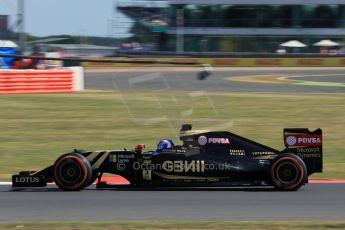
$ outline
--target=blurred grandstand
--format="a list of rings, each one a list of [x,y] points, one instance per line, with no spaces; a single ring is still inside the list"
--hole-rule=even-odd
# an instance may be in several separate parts
[[[230,0],[215,0],[211,1],[203,0],[135,1],[121,1],[116,1],[119,10],[153,33],[160,32],[158,43],[160,44],[158,49],[163,47],[167,50],[175,51],[179,48],[186,52],[259,52],[271,53],[276,51],[281,43],[291,40],[298,40],[308,45],[305,49],[299,49],[298,52],[320,52],[319,48],[311,45],[323,39],[330,39],[342,44],[345,39],[345,0],[339,0]]]
[[[25,38],[26,51],[30,46],[30,42],[37,40],[47,46],[57,46],[67,54],[76,55],[109,56],[116,55],[120,52],[137,52],[141,54],[157,51],[169,52],[169,55],[185,53],[201,55],[212,54],[221,55],[234,54],[238,55],[285,54],[295,53],[306,54],[315,53],[345,55],[343,46],[345,42],[345,0],[214,0],[210,1],[206,0],[113,0],[113,17],[107,20],[109,28],[108,37],[74,36],[67,36],[70,38],[51,44],[54,41],[31,37],[23,32],[15,33],[7,28],[8,20],[6,15],[0,16],[0,39],[14,40],[19,35],[26,35],[16,41],[22,48],[21,41]],[[298,48],[281,46],[282,44],[294,40],[302,43],[306,46]],[[314,45],[323,40],[330,40],[339,46],[323,47]],[[20,25],[20,17],[14,25]],[[15,31],[21,31],[18,27]]]
[[[153,32],[161,32],[167,30],[167,17],[168,1],[116,1],[116,5],[118,10],[119,10],[126,15],[145,26],[146,26]]]
[[[318,52],[319,48],[313,46],[314,43],[323,39],[331,39],[341,43],[345,38],[345,0],[270,0],[215,0],[211,1],[199,0],[170,0],[170,23],[169,36],[172,40],[178,32],[178,11],[183,11],[184,15],[184,35],[185,51],[200,51],[204,50],[209,51],[236,52],[275,52],[279,44],[291,40],[298,40],[308,45],[306,48],[300,49],[300,52]],[[203,41],[204,44],[195,41]]]
[[[151,42],[152,43],[160,44],[161,37],[160,39],[161,34],[165,32],[168,28],[168,18],[167,14],[169,5],[167,1],[142,0],[136,1],[129,1],[119,0],[115,2],[116,10],[124,14],[136,22],[132,28],[132,33],[134,34],[134,38],[130,39],[135,43],[127,43],[123,44],[123,49],[127,49],[130,47],[137,50],[140,48],[145,49],[145,47],[139,47],[137,42],[146,43]],[[154,47],[154,44],[151,44],[151,48],[148,50],[164,50],[164,47],[158,45],[158,46]],[[150,45],[146,44],[146,49]]]

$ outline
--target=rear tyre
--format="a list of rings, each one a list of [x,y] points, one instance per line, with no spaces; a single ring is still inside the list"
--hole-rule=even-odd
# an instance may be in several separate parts
[[[271,170],[271,175],[272,183],[275,188],[279,190],[288,191],[294,191],[300,188],[307,180],[307,170],[305,164],[301,158],[295,155],[290,153],[285,153],[287,154],[282,154],[275,158]]]
[[[54,180],[57,186],[61,189],[65,191],[78,191],[86,187],[90,182],[92,178],[92,168],[90,162],[83,156],[79,154],[75,153],[69,153],[71,154],[66,154],[57,159],[54,165],[53,170],[53,174]]]

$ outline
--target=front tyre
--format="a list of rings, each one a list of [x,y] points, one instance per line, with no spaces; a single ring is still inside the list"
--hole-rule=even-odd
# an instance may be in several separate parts
[[[69,153],[71,154],[66,154],[58,158],[55,163],[53,169],[53,174],[54,180],[57,186],[61,189],[65,191],[78,191],[88,186],[92,178],[92,168],[90,162],[83,156],[79,154],[75,153]]]
[[[271,170],[271,175],[272,183],[275,188],[279,190],[288,191],[294,191],[300,188],[307,180],[307,170],[305,164],[301,158],[296,155],[289,153],[279,155],[275,158]]]

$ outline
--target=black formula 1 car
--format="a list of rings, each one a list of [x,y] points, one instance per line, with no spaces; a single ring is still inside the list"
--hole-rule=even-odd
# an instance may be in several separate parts
[[[259,186],[272,186],[279,190],[296,190],[308,182],[308,176],[314,173],[322,172],[322,130],[318,129],[312,132],[304,128],[284,129],[284,137],[285,149],[281,151],[274,149],[229,132],[223,131],[193,131],[190,124],[182,125],[180,138],[183,143],[179,146],[175,146],[159,151],[143,151],[143,145],[139,145],[133,150],[86,151],[80,150],[75,150],[59,157],[54,164],[40,171],[24,171],[12,176],[13,187],[41,187],[46,186],[48,182],[55,182],[57,186],[63,190],[70,191],[82,190],[97,180],[97,188],[104,188],[112,186],[101,180],[103,173],[117,174],[127,179],[132,187],[195,186],[248,186],[252,185]]]

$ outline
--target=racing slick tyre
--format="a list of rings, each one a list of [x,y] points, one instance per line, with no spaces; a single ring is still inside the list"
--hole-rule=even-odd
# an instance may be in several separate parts
[[[92,171],[92,176],[89,182],[85,187],[87,187],[95,183],[98,179],[98,173],[96,171]]]
[[[307,180],[307,170],[305,164],[301,158],[291,153],[285,153],[280,155],[275,158],[271,170],[271,177],[272,183],[275,188],[279,190],[286,191],[294,191],[301,187]]]
[[[78,191],[84,188],[89,185],[93,177],[92,174],[92,168],[90,162],[83,156],[79,154],[75,153],[72,153],[63,155],[57,159],[54,165],[53,170],[53,177],[56,184],[59,188],[65,191]]]

